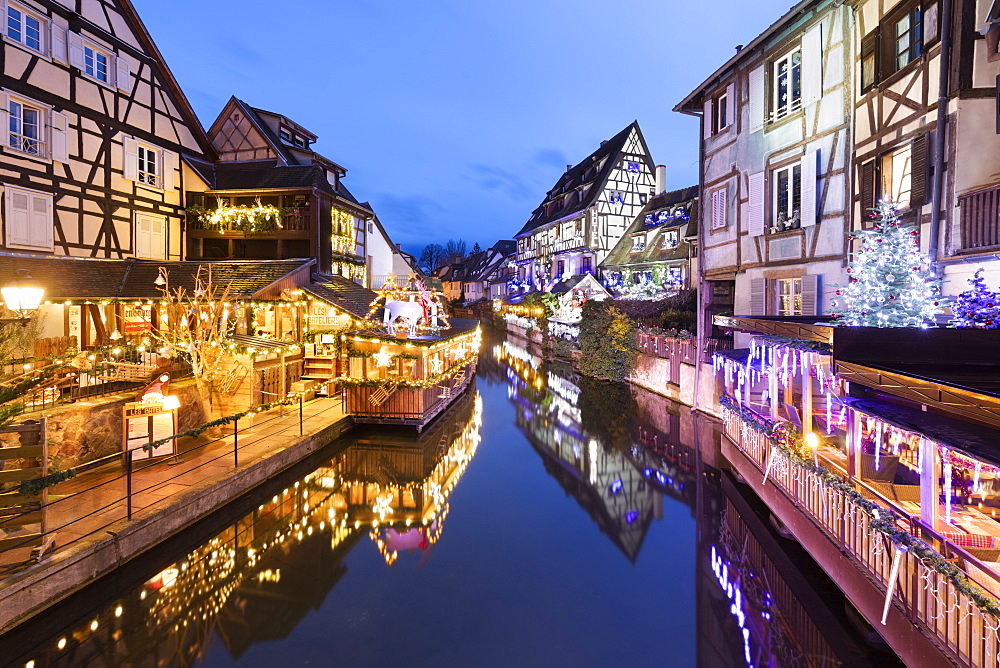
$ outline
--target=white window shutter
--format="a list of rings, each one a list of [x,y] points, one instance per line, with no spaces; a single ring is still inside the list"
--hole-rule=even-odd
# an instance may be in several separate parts
[[[30,194],[8,187],[5,192],[6,198],[5,225],[6,243],[12,245],[18,245],[25,246],[30,244],[29,230],[30,226]]]
[[[766,295],[767,279],[763,278],[750,279],[750,316],[766,316]]]
[[[83,71],[85,65],[84,62],[84,44],[82,34],[70,31],[67,34],[68,52],[70,65]]]
[[[800,161],[801,168],[800,217],[800,222],[803,227],[816,225],[817,219],[817,183],[819,156],[819,150],[807,151]]]
[[[712,99],[707,96],[703,104],[703,137],[706,139],[712,136],[712,129],[713,125],[712,118]]]
[[[150,254],[151,246],[150,242],[151,232],[150,227],[151,223],[151,219],[147,216],[140,214],[136,214],[134,253],[136,257],[143,258],[151,258]]]
[[[822,95],[823,84],[822,73],[823,46],[822,41],[822,24],[820,23],[811,28],[802,37],[802,105],[807,106],[819,101]]]
[[[165,240],[165,228],[166,224],[165,219],[159,218],[152,221],[149,241],[150,249],[150,257],[157,259],[165,259],[166,255]]]
[[[765,67],[761,65],[749,73],[749,96],[750,100],[749,105],[749,132],[755,132],[762,129],[765,121]]]
[[[720,188],[712,193],[711,204],[712,209],[711,214],[711,229],[721,229],[726,227],[727,199],[727,188]]]
[[[69,162],[68,147],[68,119],[66,115],[62,113],[53,111],[50,115],[51,119],[50,124],[50,136],[51,156],[52,160],[65,164]]]
[[[727,126],[734,125],[736,120],[735,114],[736,106],[736,100],[735,83],[732,82],[728,84],[726,91],[726,116]]]
[[[9,128],[9,110],[8,97],[5,91],[0,90],[0,130],[7,128]],[[7,138],[0,140],[0,144],[7,145],[9,140]]]
[[[749,175],[749,182],[748,195],[749,199],[748,214],[748,229],[750,236],[758,236],[763,235],[765,230],[764,217],[765,181],[765,176],[764,171]]]
[[[131,92],[131,79],[130,64],[124,59],[120,57],[115,58],[116,64],[116,85],[119,90],[126,92]]]
[[[29,246],[52,249],[53,245],[53,203],[52,196],[32,194],[29,231]]]
[[[819,274],[804,275],[801,279],[801,301],[802,315],[811,316],[821,315],[822,309],[820,305],[819,278]]]
[[[67,37],[67,30],[54,24],[50,24],[50,56],[57,62],[61,64],[68,64]]]
[[[162,161],[161,169],[162,177],[162,189],[166,191],[170,191],[174,189],[175,185],[175,171],[178,163],[177,154],[172,152],[163,150],[161,151]]]
[[[124,137],[123,141],[124,153],[123,173],[125,179],[133,181],[138,181],[138,145],[137,140],[131,137]]]

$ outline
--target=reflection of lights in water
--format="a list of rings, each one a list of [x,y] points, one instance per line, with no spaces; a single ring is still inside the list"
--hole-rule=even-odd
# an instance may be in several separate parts
[[[610,484],[610,490],[612,494],[618,494],[623,488],[623,483],[621,479],[617,479]]]
[[[633,510],[626,513],[626,520],[627,524],[633,524],[638,517],[638,511]]]
[[[718,552],[714,544],[711,549],[711,560],[712,568],[721,587],[731,602],[730,611],[741,630],[744,646],[744,657],[748,666],[752,666],[750,643],[750,631],[746,624],[747,620],[744,608],[743,595],[738,583],[730,580],[729,571],[729,566]],[[769,599],[770,595],[764,594]]]

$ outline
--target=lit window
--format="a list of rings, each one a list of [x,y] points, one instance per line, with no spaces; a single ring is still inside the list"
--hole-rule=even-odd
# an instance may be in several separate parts
[[[138,158],[138,182],[155,187],[159,187],[157,164],[158,152],[157,150],[140,145],[137,152]]]
[[[910,10],[893,24],[893,35],[894,39],[893,54],[894,71],[898,71],[920,56],[923,39],[922,34],[922,19],[921,10],[919,5]]]
[[[15,150],[37,156],[45,157],[45,144],[42,138],[42,124],[43,110],[28,105],[12,99],[9,103],[9,136],[8,145]]]
[[[645,234],[640,234],[632,237],[632,246],[631,251],[636,252],[644,250],[646,246],[646,239]]]
[[[797,110],[801,107],[801,50],[797,49],[774,62],[772,74],[772,113],[775,120],[780,119]]]
[[[85,45],[83,50],[84,52],[84,73],[104,83],[109,83],[109,73],[108,69],[109,59],[109,55],[89,45]]]
[[[774,184],[774,231],[799,228],[801,193],[801,168],[798,162],[796,164],[774,171],[772,180]]]
[[[42,30],[43,22],[38,18],[12,6],[7,6],[7,28],[6,33],[8,38],[15,41],[36,51],[42,52]]]
[[[911,165],[912,147],[910,143],[882,157],[881,173],[882,177],[881,190],[882,198],[893,202],[902,208],[908,208],[911,197]]]
[[[791,278],[787,279],[777,279],[778,311],[778,316],[795,316],[802,315],[802,283],[801,278]]]

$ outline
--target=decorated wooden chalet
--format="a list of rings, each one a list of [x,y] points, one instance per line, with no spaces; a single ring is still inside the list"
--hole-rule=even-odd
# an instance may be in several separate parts
[[[904,209],[904,220],[919,222],[921,244],[945,279],[944,294],[956,294],[967,288],[966,282],[981,266],[991,287],[1000,284],[1000,262],[995,255],[1000,246],[1000,115],[997,99],[997,78],[1000,74],[1000,5],[994,0],[913,1],[883,2],[867,0],[856,3],[854,39],[858,45],[851,62],[857,80],[854,113],[854,160],[856,185],[853,200],[854,216],[860,226],[878,199],[892,199]]]
[[[698,225],[698,186],[658,194],[650,200],[635,219],[601,266],[603,283],[614,295],[627,298],[655,299],[696,285],[691,272]]]
[[[184,259],[183,194],[194,174],[182,164],[182,157],[211,162],[216,154],[192,108],[129,0],[75,3],[2,0],[0,6],[3,25],[0,121],[6,129],[0,145],[0,185],[3,189],[1,251],[29,252],[46,255],[112,258]]]
[[[233,96],[207,132],[220,159],[214,163],[190,161],[201,178],[187,187],[188,215],[188,260],[315,258],[319,272],[340,275],[367,286],[369,278],[366,268],[368,226],[375,213],[358,202],[342,183],[347,170],[311,149],[318,137],[282,115],[255,108]]]
[[[829,309],[834,284],[846,282],[845,267],[851,223],[851,112],[853,72],[849,65],[854,15],[851,7],[835,0],[802,1],[739,51],[674,108],[701,117],[700,163],[702,190],[700,201],[699,261],[702,312],[699,333],[711,334],[712,313],[799,316],[815,316]]]
[[[594,273],[642,208],[656,192],[653,162],[637,122],[633,122],[574,167],[570,165],[516,236],[519,292],[544,291],[564,278],[579,274]]]

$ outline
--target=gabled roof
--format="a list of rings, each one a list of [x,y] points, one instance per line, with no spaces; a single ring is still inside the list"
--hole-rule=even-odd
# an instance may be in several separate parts
[[[364,318],[368,315],[372,303],[378,294],[340,275],[313,274],[311,283],[301,286],[303,291],[314,296],[359,318]]]
[[[564,294],[574,289],[586,289],[592,292],[602,292],[610,298],[610,294],[592,274],[579,274],[559,282],[554,285],[550,291],[553,294]]]
[[[698,208],[696,201],[699,195],[699,186],[693,186],[686,188],[659,194],[651,199],[639,213],[602,263],[602,267],[634,265],[675,260],[686,260],[689,254],[688,243],[684,240],[685,236],[697,230]],[[671,248],[663,248],[663,237],[662,232],[669,229],[679,229],[678,246]],[[646,245],[643,251],[632,252],[632,236],[644,230],[647,232]],[[671,216],[679,206],[687,210],[688,220]]]
[[[609,140],[602,142],[600,147],[576,165],[564,172],[539,206],[534,210],[530,219],[514,237],[520,236],[554,221],[564,219],[587,209],[597,201],[610,174],[617,163],[617,156],[622,152],[631,133],[634,129],[644,150],[646,161],[650,170],[655,169],[637,121],[634,121]],[[575,190],[581,194],[568,201],[572,202],[555,210],[550,214],[546,213],[547,206],[563,194]]]
[[[231,104],[235,105],[251,123],[277,154],[285,165],[300,165],[298,161],[286,146],[262,119],[255,108],[232,95],[230,100],[210,129],[209,134],[214,132],[217,124],[221,123],[228,115],[224,110]]]
[[[274,160],[247,163],[235,162],[231,163],[223,162],[215,164],[212,190],[224,191],[233,190],[250,190],[315,188],[333,195],[340,195],[329,182],[321,169],[313,165],[302,165],[290,166],[278,165]]]
[[[14,256],[0,256],[0,285],[13,279],[18,269],[26,269],[45,289],[45,300],[160,299],[162,294],[155,282],[161,266],[167,270],[170,288],[182,287],[188,290],[194,290],[200,268],[211,268],[213,283],[220,287],[229,285],[231,299],[246,299],[254,297],[280,280],[314,263],[311,259],[191,262],[126,259],[119,260]]]

